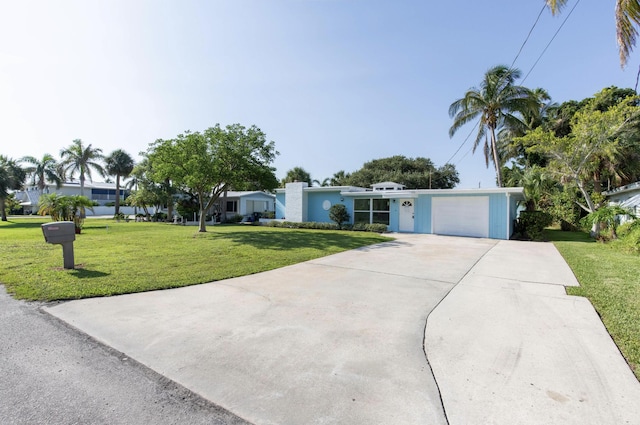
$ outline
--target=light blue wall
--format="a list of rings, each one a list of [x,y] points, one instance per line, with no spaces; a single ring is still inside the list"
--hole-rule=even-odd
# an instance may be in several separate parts
[[[344,204],[346,207],[351,219],[353,219],[353,201],[348,198],[341,197],[339,189],[335,191],[322,191],[316,192],[308,191],[308,221],[313,222],[331,222],[328,210],[324,210],[323,205],[324,201],[327,200],[333,205],[338,204]],[[344,199],[342,202],[340,198]]]
[[[398,201],[398,197],[390,200],[390,212],[389,210],[390,215],[389,220],[388,231],[395,232],[399,232],[399,212],[400,208],[399,207],[400,203]]]
[[[510,217],[507,219],[507,199],[506,194],[502,193],[490,194],[483,193],[475,194],[464,193],[460,194],[448,194],[443,196],[452,197],[461,196],[465,197],[470,196],[478,196],[489,197],[489,237],[496,239],[508,239],[510,234],[507,234],[507,223],[510,227],[509,233],[513,231],[511,222],[515,219],[517,212],[517,203],[513,196],[509,197],[510,209],[509,213]],[[442,195],[425,194],[418,197],[415,204],[415,231],[418,233],[432,233],[431,223],[432,221],[432,198]]]
[[[276,211],[275,218],[278,219],[286,218],[285,213],[285,193],[283,192],[281,193],[276,193],[276,198],[275,205]]]
[[[508,219],[507,214],[507,198],[506,194],[489,194],[489,237],[495,239],[508,239],[507,230]]]
[[[432,199],[439,196],[456,197],[480,196],[489,198],[489,237],[496,239],[508,239],[513,231],[513,221],[517,218],[518,210],[516,197],[512,196],[508,197],[503,193],[482,193],[474,194],[466,193],[454,194],[449,193],[445,194],[420,194],[414,201],[414,228],[416,233],[432,233],[431,223],[432,219]],[[324,210],[322,204],[326,199],[333,205],[340,203],[345,205],[353,223],[353,197],[340,195],[340,191],[308,191],[308,221],[317,222],[331,222],[328,210]],[[398,232],[399,226],[400,198],[395,198],[395,202],[391,199],[390,208],[390,218],[389,231]],[[285,218],[285,193],[276,193],[276,218]],[[381,197],[381,195],[370,193],[371,198]],[[507,217],[507,202],[509,202],[509,217]]]

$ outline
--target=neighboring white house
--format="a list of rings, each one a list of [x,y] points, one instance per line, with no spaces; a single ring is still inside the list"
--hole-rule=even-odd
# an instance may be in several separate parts
[[[636,182],[631,184],[614,189],[603,193],[611,203],[617,204],[624,208],[630,209],[636,216],[640,217],[640,182]]]
[[[275,212],[275,195],[260,191],[228,191],[226,197],[220,196],[217,203],[217,211],[225,211],[228,218],[234,215],[240,215],[244,216],[256,213]]]
[[[93,211],[87,210],[87,215],[112,215],[116,212],[114,206],[106,206],[107,203],[111,205],[115,202],[116,196],[116,192],[115,183],[95,182],[85,182],[84,189],[84,196],[97,203],[99,206],[93,207]],[[23,190],[19,190],[15,192],[16,199],[19,200],[25,214],[37,213],[40,196],[40,192],[37,186],[28,186]],[[60,195],[81,195],[80,182],[65,182],[57,189],[54,183],[45,187],[43,194],[56,193]],[[134,214],[134,208],[121,205],[120,211],[125,214]],[[120,192],[121,200],[124,200],[128,194],[128,191],[121,187]]]

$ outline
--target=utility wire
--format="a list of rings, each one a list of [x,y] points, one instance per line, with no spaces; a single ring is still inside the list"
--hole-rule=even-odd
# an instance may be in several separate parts
[[[542,15],[542,14],[547,7],[546,2],[542,7],[535,21],[525,39],[520,48],[518,52],[513,60],[510,68],[513,68],[514,65],[521,53],[523,49],[530,37],[539,20]]]
[[[575,9],[580,2],[580,0],[576,2],[544,49],[538,57],[533,65],[522,80],[522,84],[526,80],[538,63],[556,37]],[[511,67],[512,68],[519,57],[524,47],[528,41],[539,20],[547,6],[545,3],[541,9],[537,17],[528,33],[519,50],[512,62]],[[451,157],[447,162],[448,163],[452,160],[466,143],[471,135],[479,124],[479,120],[474,127]],[[459,163],[472,149],[464,153],[463,157],[458,160]],[[639,79],[640,77],[640,68],[639,70]]]
[[[445,163],[445,164],[450,163],[450,162],[456,155],[468,140],[471,135],[479,125],[479,119],[466,137],[462,143],[450,158]]]
[[[549,42],[543,50],[531,68],[522,80],[522,84],[525,81],[536,66],[549,47],[565,24],[577,6],[581,2],[578,0],[574,5],[561,24]]]
[[[519,57],[530,37],[539,20],[547,6],[544,4],[539,13],[535,21],[529,31],[518,52],[514,58],[510,67],[512,68]],[[468,140],[478,126],[480,121],[477,121],[475,125],[457,149],[454,153],[449,159],[446,163],[450,163],[450,162],[458,153]],[[468,153],[467,151],[459,161],[461,161]]]

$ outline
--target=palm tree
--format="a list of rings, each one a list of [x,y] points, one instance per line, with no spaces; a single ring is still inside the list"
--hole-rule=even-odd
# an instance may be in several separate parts
[[[127,178],[131,173],[134,166],[134,161],[130,155],[121,149],[117,149],[105,158],[106,171],[108,174],[116,177],[116,190],[115,211],[115,215],[119,215],[120,199],[120,177]]]
[[[63,181],[59,175],[57,170],[58,164],[52,155],[45,153],[40,161],[32,156],[27,156],[22,158],[22,161],[33,165],[26,168],[25,171],[32,176],[32,184],[37,186],[41,196],[44,192],[44,190],[48,181],[55,184],[59,189]]]
[[[541,205],[549,195],[554,187],[557,183],[547,171],[545,168],[537,165],[533,165],[523,170],[514,165],[510,170],[509,177],[506,182],[506,187],[522,187],[526,201],[525,207],[527,211],[534,211],[539,209]]]
[[[350,176],[350,174],[345,172],[344,170],[340,170],[333,175],[330,180],[330,185],[333,186],[344,186],[348,184],[348,180]]]
[[[84,184],[86,175],[91,181],[91,170],[92,168],[104,177],[105,172],[101,164],[97,161],[103,159],[102,150],[98,148],[92,148],[91,143],[85,147],[80,139],[75,139],[68,148],[61,150],[60,154],[65,166],[65,171],[70,173],[70,177],[77,172],[79,173],[80,187],[80,195],[84,196]]]
[[[76,233],[80,235],[86,215],[86,209],[93,211],[93,203],[89,198],[79,195],[59,195],[55,193],[42,196],[40,200],[38,214],[43,215],[50,215],[53,221],[73,221],[75,225]]]
[[[2,221],[7,221],[7,217],[5,207],[5,201],[9,195],[9,191],[19,189],[23,185],[26,178],[26,173],[24,169],[18,165],[16,161],[3,155],[0,155],[0,215]]]
[[[313,181],[310,175],[304,168],[300,167],[294,167],[293,169],[289,170],[284,178],[281,183],[284,188],[286,183],[295,182],[307,182],[309,186],[312,186]]]
[[[632,50],[635,46],[636,38],[638,34],[637,26],[640,25],[640,2],[637,0],[616,0],[615,16],[616,24],[616,31],[619,50],[620,63],[623,68],[625,66]],[[562,7],[566,5],[567,0],[546,0],[547,5],[553,14],[558,13]]]
[[[531,91],[532,101],[536,101],[537,107],[521,112],[522,120],[515,122],[516,127],[507,124],[498,132],[497,137],[498,156],[505,162],[514,159],[516,163],[522,166],[529,167],[533,165],[546,165],[546,160],[542,156],[527,152],[525,146],[520,142],[515,142],[514,138],[521,137],[530,131],[542,125],[548,125],[549,115],[554,114],[558,110],[559,105],[551,100],[550,96],[546,90],[541,88],[537,88]]]
[[[522,119],[518,116],[538,107],[530,89],[513,84],[520,76],[520,70],[498,65],[487,71],[479,88],[471,88],[465,93],[464,97],[453,102],[449,108],[449,114],[454,120],[449,132],[451,138],[464,125],[480,117],[479,128],[473,147],[473,153],[484,136],[485,140],[484,151],[487,168],[490,160],[494,163],[496,171],[497,185],[502,188],[501,163],[496,142],[496,130],[506,125],[513,127],[524,126]],[[489,133],[490,143],[487,139],[487,132]]]

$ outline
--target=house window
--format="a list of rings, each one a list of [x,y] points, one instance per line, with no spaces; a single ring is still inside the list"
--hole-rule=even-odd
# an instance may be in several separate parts
[[[376,223],[389,225],[389,219],[390,199],[354,199],[354,222],[355,224],[359,223],[370,224]]]
[[[229,212],[236,212],[238,211],[237,206],[237,201],[227,201],[227,206],[226,211]]]

